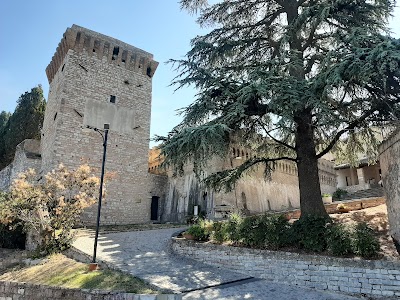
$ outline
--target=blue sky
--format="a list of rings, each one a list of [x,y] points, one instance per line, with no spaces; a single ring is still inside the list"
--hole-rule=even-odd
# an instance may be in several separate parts
[[[113,37],[152,53],[154,57],[160,64],[153,79],[152,115],[151,136],[155,134],[166,134],[180,120],[175,111],[193,101],[195,91],[189,88],[180,90],[174,93],[174,87],[168,86],[176,74],[170,65],[164,64],[169,58],[179,59],[190,49],[190,40],[197,35],[207,32],[195,23],[195,18],[179,8],[178,0],[115,0],[111,1],[97,0],[2,0],[2,9],[0,15],[0,110],[13,112],[18,98],[22,94],[38,84],[42,84],[47,100],[48,88],[48,83],[45,73],[45,69],[52,57],[60,40],[67,27],[76,24]],[[395,37],[400,38],[400,9],[397,7],[390,25],[394,32]]]

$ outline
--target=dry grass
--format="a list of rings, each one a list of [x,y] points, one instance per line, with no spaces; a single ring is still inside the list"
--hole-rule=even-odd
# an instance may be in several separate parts
[[[151,289],[149,285],[137,278],[117,271],[107,270],[88,271],[88,265],[70,259],[61,254],[57,254],[51,256],[43,261],[43,263],[38,265],[24,268],[10,270],[10,271],[1,275],[0,280],[4,280],[24,282],[69,288],[91,289],[122,291],[141,294],[153,294],[158,292]]]
[[[381,246],[381,252],[386,259],[397,260],[399,259],[399,255],[397,252],[389,232],[389,226],[387,216],[387,209],[385,204],[383,204],[378,206],[355,211],[351,211],[347,213],[341,214],[332,214],[330,215],[332,219],[339,223],[356,224],[360,222],[365,222],[374,229],[378,236]]]

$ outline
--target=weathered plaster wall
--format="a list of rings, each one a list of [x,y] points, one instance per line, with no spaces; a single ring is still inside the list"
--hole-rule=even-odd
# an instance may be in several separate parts
[[[380,163],[382,175],[382,179],[387,201],[388,218],[389,220],[391,235],[400,243],[400,170],[400,129],[397,129],[390,137],[381,144],[379,148],[380,156]]]
[[[199,205],[201,211],[205,213],[209,218],[222,217],[221,213],[237,210],[245,213],[252,214],[270,211],[278,211],[300,207],[297,169],[294,163],[287,161],[283,161],[276,164],[270,180],[266,179],[262,168],[256,168],[245,175],[238,181],[234,190],[230,192],[216,192],[205,188],[193,172],[190,165],[186,165],[183,176],[172,177],[171,171],[168,174],[168,186],[164,210],[163,221],[183,221],[188,214],[193,214],[193,205]],[[326,160],[320,160],[319,165],[320,180],[322,193],[333,193],[336,189],[336,177],[332,163]],[[242,163],[242,159],[232,158],[223,159],[212,158],[206,170],[205,175],[231,167],[235,167]]]

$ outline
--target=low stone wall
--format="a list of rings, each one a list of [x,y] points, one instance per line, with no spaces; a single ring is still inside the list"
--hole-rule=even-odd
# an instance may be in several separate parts
[[[14,266],[20,264],[27,258],[28,258],[29,254],[27,251],[16,250],[12,249],[4,249],[0,248],[0,271],[4,270],[12,266]]]
[[[0,281],[0,300],[12,300],[16,299],[21,300],[55,300],[59,299],[66,300],[130,300],[178,300],[182,299],[182,295],[148,295],[142,295],[129,293],[106,291],[102,291],[70,289],[25,283],[2,281]]]
[[[337,210],[337,205],[339,204],[343,204],[350,210],[357,210],[366,208],[373,207],[386,203],[386,199],[383,197],[376,197],[372,198],[369,198],[353,200],[341,201],[336,201],[331,204],[326,204],[325,207],[327,212],[330,213],[335,213]],[[291,211],[282,213],[289,218],[300,218],[301,213],[300,210],[295,210]]]
[[[181,238],[172,238],[172,249],[176,254],[183,255],[210,265],[230,269],[254,277],[266,279],[278,282],[324,290],[338,291],[348,293],[361,293],[372,296],[400,296],[400,262],[382,261],[370,261],[358,259],[348,259],[284,252],[253,249],[234,247],[189,241]]]

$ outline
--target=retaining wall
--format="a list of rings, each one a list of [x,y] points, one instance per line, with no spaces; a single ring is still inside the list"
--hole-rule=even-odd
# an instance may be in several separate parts
[[[55,300],[59,299],[66,300],[138,300],[178,300],[182,299],[181,295],[149,295],[151,294],[143,295],[117,292],[73,289],[69,289],[57,287],[53,287],[33,284],[16,282],[0,281],[0,300],[12,300],[16,299],[21,300]]]
[[[12,249],[4,249],[0,248],[0,271],[4,270],[12,266],[20,264],[29,256],[29,252],[25,251],[18,250]]]
[[[325,204],[325,208],[328,213],[336,213],[337,211],[337,205],[339,204],[343,204],[350,210],[358,210],[376,206],[387,203],[385,197],[372,197],[374,198],[369,198],[353,200],[337,201],[335,201],[331,204]],[[300,210],[291,210],[293,211],[283,212],[281,213],[288,217],[286,218],[300,218],[301,212]]]
[[[372,261],[357,259],[335,258],[322,256],[244,248],[219,245],[208,243],[199,243],[179,238],[172,238],[172,249],[176,254],[183,255],[210,265],[230,269],[254,277],[266,279],[278,282],[324,290],[338,291],[348,293],[361,293],[372,296],[400,296],[400,262],[384,261],[380,260]]]

